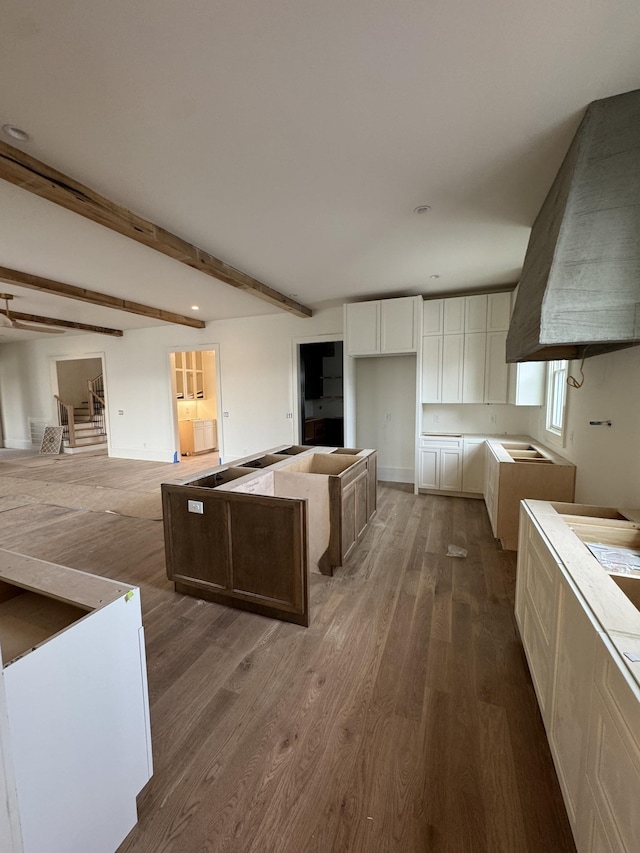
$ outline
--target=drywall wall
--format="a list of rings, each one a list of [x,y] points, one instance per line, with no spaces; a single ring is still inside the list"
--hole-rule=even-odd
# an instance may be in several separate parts
[[[293,404],[295,374],[292,342],[296,337],[333,334],[342,337],[342,306],[322,311],[305,320],[284,313],[208,323],[206,329],[197,330],[171,324],[128,332],[121,338],[93,335],[73,335],[0,345],[0,403],[6,447],[30,449],[29,418],[47,418],[55,424],[51,370],[56,358],[104,356],[109,451],[112,456],[172,462],[178,446],[175,407],[171,392],[170,351],[219,346],[221,379],[220,396],[225,416],[217,426],[225,447],[225,461],[272,446],[295,441],[295,424]]]
[[[100,358],[94,359],[70,359],[62,360],[57,363],[58,395],[63,401],[69,405],[76,407],[88,402],[88,396],[87,381],[99,376],[102,370],[102,363]]]
[[[551,446],[577,466],[576,479],[576,501],[586,503],[627,507],[640,507],[640,455],[638,448],[640,437],[640,346],[586,359],[584,365],[584,384],[580,389],[568,388],[564,446],[557,446],[545,428],[544,410],[533,410],[528,433]],[[569,372],[579,378],[579,362],[571,362]],[[590,425],[590,421],[611,420],[612,427]]]
[[[416,394],[416,356],[401,356],[354,359],[355,367],[356,447],[376,448],[378,452],[378,479],[396,482],[413,483],[415,478],[415,416]]]

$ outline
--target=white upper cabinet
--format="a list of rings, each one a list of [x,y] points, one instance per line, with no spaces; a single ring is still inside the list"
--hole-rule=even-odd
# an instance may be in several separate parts
[[[487,296],[483,294],[465,297],[465,315],[464,328],[465,334],[485,332],[487,327]]]
[[[485,359],[487,335],[482,331],[481,333],[464,334],[463,377],[462,403],[485,403]]]
[[[487,332],[508,331],[510,322],[511,310],[511,292],[501,292],[497,293],[489,294],[487,298],[487,321],[486,328]]]
[[[421,399],[422,403],[442,403],[442,379],[443,369],[442,365],[443,353],[443,335],[432,335],[423,337],[422,356],[422,386]]]
[[[402,298],[347,304],[345,308],[346,351],[349,356],[355,357],[417,352],[418,345],[420,297],[402,297]]]
[[[419,303],[415,297],[408,297],[380,301],[381,321],[380,350],[381,354],[416,352],[418,348],[418,318],[417,314]]]
[[[523,362],[508,364],[509,377],[508,402],[513,405],[526,406],[544,406],[545,394],[546,362]]]
[[[380,353],[380,301],[346,304],[346,322],[345,326],[348,355],[355,356],[359,355],[376,354]]]
[[[453,297],[444,300],[443,334],[462,334],[465,330],[465,297]]]
[[[443,335],[441,402],[446,403],[461,403],[463,387],[463,369],[464,335]]]
[[[442,335],[444,332],[444,299],[433,299],[423,301],[423,327],[422,332],[423,336]]]
[[[485,378],[484,403],[507,403],[508,367],[505,359],[507,331],[487,333],[486,340]]]

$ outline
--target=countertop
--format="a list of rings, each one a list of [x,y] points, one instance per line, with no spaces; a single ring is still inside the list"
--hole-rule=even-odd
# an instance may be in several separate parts
[[[571,515],[572,504],[558,504],[562,512],[557,511],[552,502],[528,500],[525,502],[544,535],[557,554],[578,591],[611,643],[620,655],[620,659],[639,688],[640,686],[640,661],[629,660],[628,654],[640,658],[640,612],[616,584],[576,533],[571,529],[570,524],[562,515]],[[630,525],[640,529],[636,519],[640,518],[640,510],[618,509],[619,513],[629,519]],[[598,518],[597,508],[593,508],[595,515],[586,515],[585,520]],[[640,584],[640,578],[631,581]]]

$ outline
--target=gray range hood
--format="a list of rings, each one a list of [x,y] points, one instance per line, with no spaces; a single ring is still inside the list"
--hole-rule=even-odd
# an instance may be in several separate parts
[[[506,345],[506,362],[579,358],[640,344],[640,90],[591,102],[532,229]]]

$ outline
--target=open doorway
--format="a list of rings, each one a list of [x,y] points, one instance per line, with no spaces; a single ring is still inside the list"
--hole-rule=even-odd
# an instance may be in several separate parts
[[[54,398],[57,411],[57,424],[63,427],[63,446],[66,453],[107,449],[108,443],[105,388],[102,356],[60,359],[55,360]]]
[[[302,343],[298,345],[299,381],[299,435],[303,444],[313,445],[344,446],[343,373],[343,341],[328,341],[316,343]]]
[[[176,418],[178,425],[179,447],[179,457],[186,457],[198,454],[213,454],[218,460],[219,452],[218,429],[218,399],[216,354],[215,350],[196,350],[170,353],[170,358],[173,381]]]

